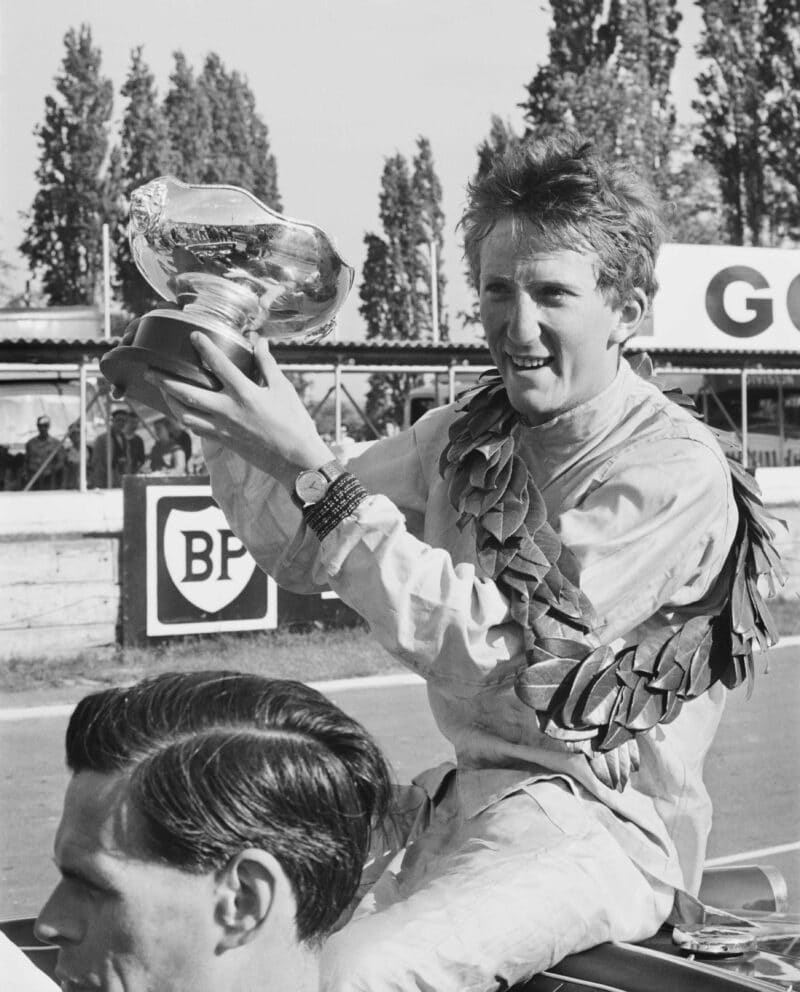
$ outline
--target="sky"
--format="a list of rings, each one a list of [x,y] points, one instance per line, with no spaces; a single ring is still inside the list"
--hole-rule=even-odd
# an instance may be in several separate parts
[[[546,58],[550,3],[539,0],[215,0],[0,0],[0,258],[16,266],[11,281],[21,289],[27,275],[25,260],[15,251],[25,231],[21,213],[29,210],[36,191],[35,173],[40,153],[33,129],[43,120],[45,97],[54,91],[53,78],[61,69],[66,31],[87,23],[103,56],[102,70],[115,84],[115,118],[124,110],[119,90],[129,70],[131,50],[140,44],[163,97],[173,63],[172,53],[180,49],[198,72],[209,50],[219,54],[228,69],[245,75],[255,95],[257,108],[269,129],[285,214],[317,224],[333,237],[344,257],[357,270],[356,283],[339,316],[342,339],[362,337],[358,292],[366,231],[378,231],[378,194],[384,158],[399,152],[411,159],[418,134],[429,137],[444,193],[446,236],[443,261],[448,282],[446,301],[451,316],[470,307],[471,293],[464,278],[460,244],[455,228],[463,207],[465,185],[476,165],[476,149],[488,131],[492,113],[521,129],[525,85]],[[692,0],[680,0],[682,45],[673,85],[679,116],[687,116],[694,91],[699,14]],[[460,332],[452,319],[453,340],[469,340],[475,332]]]

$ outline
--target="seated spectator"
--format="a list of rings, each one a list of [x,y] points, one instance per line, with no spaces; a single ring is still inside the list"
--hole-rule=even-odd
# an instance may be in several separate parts
[[[174,423],[167,418],[161,418],[154,423],[156,440],[150,452],[150,471],[170,475],[184,475],[187,471],[187,459],[184,448],[176,433]]]
[[[125,474],[138,474],[142,468],[146,459],[143,439],[137,432],[140,422],[138,415],[130,409],[126,415],[124,430],[127,446],[126,456],[127,460]]]
[[[159,990],[163,992],[260,992],[265,988],[310,992],[317,989],[320,946],[355,897],[373,826],[385,815],[390,793],[388,770],[378,748],[363,728],[320,694],[304,684],[229,672],[163,674],[128,688],[107,689],[82,699],[71,717],[66,736],[67,765],[72,772],[55,841],[55,862],[62,876],[36,921],[38,938],[60,945],[56,975],[64,988],[100,992]]]
[[[27,488],[35,490],[48,490],[60,488],[63,465],[63,454],[60,442],[49,435],[51,420],[45,415],[37,417],[36,425],[38,434],[27,441],[25,447],[24,481]]]

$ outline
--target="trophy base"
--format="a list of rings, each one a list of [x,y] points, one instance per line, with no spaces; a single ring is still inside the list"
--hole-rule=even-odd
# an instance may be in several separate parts
[[[125,397],[170,415],[160,390],[144,381],[144,373],[150,369],[206,389],[217,391],[221,389],[221,384],[202,364],[190,340],[191,331],[197,330],[207,335],[246,376],[254,378],[255,370],[252,350],[245,339],[210,321],[206,324],[196,315],[189,316],[178,310],[156,310],[145,315],[140,321],[131,344],[116,346],[100,359],[100,371],[112,385],[124,391]]]

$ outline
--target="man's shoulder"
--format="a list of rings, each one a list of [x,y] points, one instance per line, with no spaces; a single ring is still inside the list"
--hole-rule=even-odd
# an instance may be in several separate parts
[[[611,481],[631,471],[658,480],[658,485],[666,491],[673,487],[683,487],[690,478],[700,491],[706,491],[715,498],[730,497],[731,475],[728,460],[713,432],[689,410],[664,393],[654,384],[631,372],[627,386],[627,395],[623,415],[616,429],[616,436],[595,476],[595,485]]]
[[[431,458],[438,459],[448,442],[451,426],[463,410],[463,404],[457,401],[430,410],[414,424],[412,428],[417,448],[423,462]]]
[[[726,458],[715,435],[694,412],[660,389],[654,382],[642,378],[632,371],[628,379],[628,401],[625,408],[625,415],[631,443],[653,444],[685,440],[691,448],[695,445],[708,452],[708,457],[721,464],[726,464]]]

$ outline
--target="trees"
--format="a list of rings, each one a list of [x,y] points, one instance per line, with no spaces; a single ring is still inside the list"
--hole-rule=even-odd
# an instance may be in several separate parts
[[[696,152],[717,171],[729,242],[736,244],[774,244],[800,235],[800,210],[795,156],[800,146],[800,97],[796,88],[800,80],[797,56],[797,43],[800,15],[795,0],[701,0],[704,30],[698,53],[706,62],[697,80],[700,96],[692,105],[703,120]]]
[[[669,159],[675,115],[670,93],[670,77],[679,46],[676,35],[681,16],[674,0],[561,0],[552,3],[553,23],[549,36],[550,46],[549,62],[540,68],[527,88],[528,97],[523,106],[529,133],[541,134],[568,125],[591,137],[605,154],[630,160],[663,192],[669,181]]]
[[[210,52],[197,79],[182,53],[176,51],[174,70],[170,77],[171,86],[163,103],[170,149],[170,170],[183,181],[195,183],[222,183],[242,186],[274,209],[281,210],[276,161],[270,149],[268,128],[256,110],[255,98],[246,81],[238,72],[228,72],[218,55]]]
[[[169,172],[186,182],[200,182],[205,163],[210,155],[211,123],[211,112],[205,91],[198,86],[194,73],[182,52],[174,52],[174,68],[169,78],[170,87],[164,99],[163,110],[166,124],[169,150],[168,156]]]
[[[384,236],[368,233],[364,236],[367,252],[359,294],[361,300],[360,311],[366,322],[368,339],[431,341],[433,328],[430,253],[431,241],[437,246],[438,310],[440,337],[447,338],[447,327],[444,317],[444,296],[445,282],[441,263],[444,217],[441,205],[442,189],[435,170],[431,146],[427,138],[419,136],[412,163],[399,153],[385,160],[379,197],[379,213]],[[401,422],[405,397],[418,378],[405,375],[372,376],[366,402],[367,414],[378,427]]]
[[[90,28],[83,26],[66,34],[64,63],[55,81],[56,94],[46,98],[44,123],[37,129],[42,153],[36,175],[39,186],[29,214],[25,237],[20,247],[34,273],[41,270],[44,295],[51,304],[83,304],[96,302],[101,290],[102,262],[102,224],[109,223],[117,275],[114,285],[126,309],[139,314],[158,302],[131,260],[127,236],[127,212],[131,190],[156,177],[170,172],[187,182],[241,184],[275,209],[281,210],[275,158],[270,151],[268,129],[256,110],[255,98],[246,81],[237,72],[229,72],[215,53],[208,56],[198,79],[181,53],[176,53],[169,91],[160,104],[153,75],[144,61],[142,46],[133,49],[128,74],[120,92],[125,102],[118,143],[110,150],[113,84],[100,73],[101,53],[93,44]]]
[[[119,160],[120,184],[122,197],[116,228],[113,236],[117,277],[116,285],[126,309],[130,312],[139,315],[158,304],[159,298],[138,271],[132,258],[127,233],[130,197],[133,190],[145,183],[169,171],[170,157],[166,121],[159,104],[154,77],[145,63],[140,46],[132,51],[130,69],[120,94],[128,100],[121,124],[120,144],[116,150]]]
[[[41,271],[43,290],[50,305],[93,304],[100,291],[102,276],[102,224],[113,212],[117,191],[114,187],[114,175],[105,172],[113,98],[112,82],[101,74],[101,52],[93,46],[90,27],[84,25],[77,31],[71,28],[64,37],[65,53],[60,73],[55,77],[56,95],[46,97],[44,123],[37,128],[41,152],[36,174],[39,186],[29,213],[26,231],[20,250],[27,258],[32,271]]]
[[[763,11],[763,68],[766,96],[766,164],[771,173],[770,194],[770,209],[775,241],[787,238],[796,243],[800,238],[800,174],[797,169],[800,158],[800,17],[800,6],[796,0],[768,0]]]

